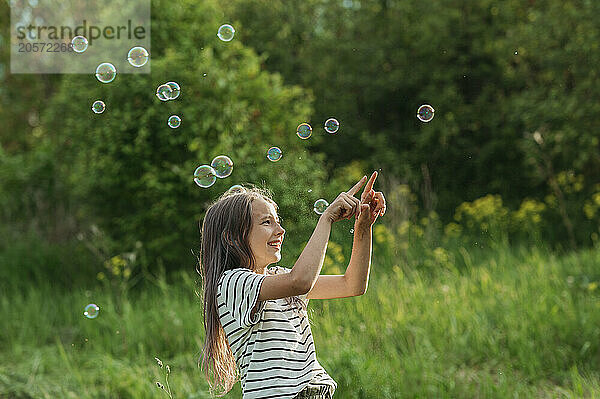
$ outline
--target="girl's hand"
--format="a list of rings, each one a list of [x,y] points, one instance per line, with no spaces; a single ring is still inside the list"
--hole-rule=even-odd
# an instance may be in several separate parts
[[[354,185],[349,191],[340,193],[332,203],[326,209],[322,216],[326,218],[332,223],[344,219],[350,219],[353,215],[357,217],[360,207],[360,200],[353,196],[358,192],[365,182],[367,178],[365,175],[361,180]]]
[[[386,210],[386,202],[382,192],[377,192],[373,190],[373,186],[378,174],[376,170],[371,176],[365,187],[361,196],[359,211],[359,216],[357,217],[356,224],[357,229],[365,229],[369,228],[374,224],[378,217],[384,215]]]

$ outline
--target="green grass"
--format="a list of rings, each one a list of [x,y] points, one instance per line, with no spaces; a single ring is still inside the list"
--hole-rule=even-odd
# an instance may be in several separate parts
[[[437,271],[412,269],[391,259],[380,259],[375,251],[367,293],[360,297],[330,300],[310,300],[312,327],[319,361],[338,383],[336,398],[591,398],[600,397],[600,267],[600,250],[586,250],[560,257],[534,249],[496,248],[462,261],[459,268],[441,268]],[[165,383],[164,369],[157,367],[155,356],[171,367],[169,382],[175,398],[209,398],[207,385],[197,364],[204,338],[200,300],[194,293],[196,275],[191,271],[173,276],[171,285],[162,278],[149,280],[146,288],[134,293],[116,295],[114,290],[100,286],[93,280],[69,290],[55,286],[52,280],[43,280],[24,286],[4,282],[0,299],[0,398],[142,398],[167,396],[157,388],[155,382]],[[99,318],[91,320],[83,316],[83,306],[93,302],[101,307]],[[241,398],[239,382],[225,398]],[[0,257],[2,268],[10,269],[10,256]]]

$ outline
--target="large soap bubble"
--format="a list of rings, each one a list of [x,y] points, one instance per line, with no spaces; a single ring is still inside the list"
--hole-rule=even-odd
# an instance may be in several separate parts
[[[216,172],[210,165],[201,165],[195,170],[194,175],[194,182],[199,186],[203,188],[207,188],[211,186],[217,181]]]
[[[130,49],[127,57],[128,61],[132,66],[136,67],[140,67],[144,66],[147,62],[149,57],[148,51],[143,47],[138,46]]]
[[[211,163],[211,167],[215,170],[217,178],[225,178],[231,175],[233,168],[233,161],[229,157],[224,155],[221,155],[214,158]]]
[[[81,53],[85,51],[88,47],[88,39],[83,36],[75,36],[72,40],[71,42],[73,50],[74,51],[78,53]]]
[[[171,81],[166,83],[171,89],[172,90],[170,94],[169,100],[172,100],[178,98],[180,94],[181,89],[178,83],[174,82]]]
[[[162,84],[157,88],[156,95],[161,101],[167,101],[171,99],[172,89],[169,85],[165,84]]]
[[[108,83],[112,82],[115,78],[117,73],[116,69],[113,64],[105,62],[107,63],[102,63],[97,67],[96,72],[96,76],[99,81],[103,83]]]

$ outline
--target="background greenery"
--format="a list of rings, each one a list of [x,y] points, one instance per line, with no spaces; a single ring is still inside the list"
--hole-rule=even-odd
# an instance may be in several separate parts
[[[341,385],[335,397],[599,397],[598,242],[600,215],[600,157],[599,2],[590,1],[442,1],[421,5],[393,0],[167,1],[152,0],[152,74],[119,76],[109,85],[100,85],[93,75],[14,75],[9,72],[9,1],[0,1],[0,262],[1,316],[7,323],[0,333],[0,395],[7,397],[146,397],[157,390],[152,381],[161,375],[153,356],[171,364],[175,396],[206,397],[207,387],[195,365],[204,337],[194,269],[201,221],[207,205],[233,184],[252,183],[272,189],[287,231],[282,265],[293,265],[315,225],[314,200],[332,199],[365,174],[379,170],[376,188],[385,193],[389,211],[376,225],[372,276],[366,296],[344,300],[312,301],[319,360]],[[333,230],[323,274],[344,273],[350,253],[352,223],[340,221]],[[204,190],[192,183],[193,170],[223,153],[235,162],[233,175]],[[183,87],[179,99],[163,104],[154,97],[155,87],[171,79]],[[223,22],[236,27],[235,40],[224,44],[214,34]],[[426,102],[436,109],[435,119],[424,124],[415,117],[417,108]],[[82,308],[91,301],[101,305],[101,317],[92,321],[81,317]],[[311,140],[298,140],[294,129],[304,121],[314,126]],[[282,161],[269,163],[264,154],[272,144],[284,149]],[[325,134],[321,125],[331,116],[342,123],[337,135]],[[107,112],[97,116],[88,109],[97,97],[107,102]],[[182,116],[182,127],[171,131],[164,122],[173,112]]]

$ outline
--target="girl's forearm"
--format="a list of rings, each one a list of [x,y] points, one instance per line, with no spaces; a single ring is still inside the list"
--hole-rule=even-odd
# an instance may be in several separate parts
[[[372,245],[372,227],[367,227],[369,228],[359,229],[355,228],[351,257],[345,273],[346,280],[354,289],[357,293],[362,294],[367,290],[371,261]]]
[[[315,229],[306,246],[292,268],[291,273],[298,282],[309,289],[314,285],[319,275],[324,262],[327,245],[329,238],[332,224],[326,217],[322,216],[319,220]]]

